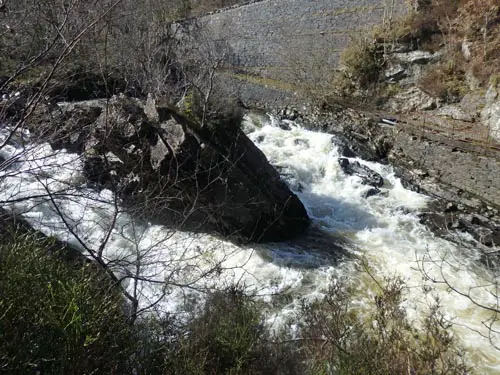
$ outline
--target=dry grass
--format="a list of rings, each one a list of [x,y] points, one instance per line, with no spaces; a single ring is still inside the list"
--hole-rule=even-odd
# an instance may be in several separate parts
[[[446,60],[429,66],[425,73],[420,80],[419,84],[420,88],[434,97],[440,98],[446,102],[451,103],[459,101],[465,94],[468,90],[466,79],[466,63],[460,54],[456,53],[448,56]]]
[[[444,48],[447,52],[444,57],[445,63],[437,67],[438,72],[424,79],[423,85],[441,79],[441,90],[431,84],[427,91],[432,92],[441,91],[441,95],[450,88],[449,81],[453,80],[452,86],[456,86],[457,82],[462,80],[465,71],[471,72],[481,86],[489,83],[490,77],[500,72],[500,2],[496,0],[461,0],[457,1],[431,0],[421,11],[409,17],[407,21],[411,29],[409,36],[418,42],[418,47],[433,52]],[[469,52],[458,58],[457,50],[461,50],[464,45]],[[450,62],[454,63],[454,68],[450,70],[446,66]]]

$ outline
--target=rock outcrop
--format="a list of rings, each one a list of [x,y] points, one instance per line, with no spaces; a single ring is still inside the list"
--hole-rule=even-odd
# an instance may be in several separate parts
[[[392,112],[397,113],[402,113],[415,111],[420,110],[431,110],[437,108],[438,104],[437,105],[438,100],[432,97],[417,87],[412,87],[396,94],[388,100],[386,105]]]
[[[409,170],[425,170],[425,177],[431,177],[449,186],[449,190],[458,189],[463,192],[461,200],[465,199],[466,192],[489,204],[500,207],[500,162],[498,154],[494,149],[489,153],[484,149],[474,149],[466,143],[451,140],[444,136],[428,133],[423,134],[412,128],[401,125],[396,128],[393,149],[390,156],[390,160],[393,165],[401,166]],[[465,203],[470,206],[477,206],[473,199]],[[422,181],[422,176],[417,179]]]
[[[124,205],[140,216],[150,221],[193,231],[214,232],[242,241],[276,241],[290,238],[304,231],[310,222],[302,204],[281,179],[278,173],[269,163],[264,155],[235,124],[214,124],[202,127],[194,121],[167,107],[156,108],[151,102],[146,107],[139,101],[124,98],[116,99],[106,102],[96,101],[60,105],[57,110],[46,110],[40,121],[48,121],[54,130],[51,143],[55,147],[83,153],[85,162],[83,173],[88,181],[97,188],[108,188],[118,193]]]
[[[500,143],[500,85],[491,84],[485,96],[485,105],[481,113],[481,118],[484,124],[489,128],[490,136],[494,140]]]
[[[368,160],[390,163],[406,188],[431,196],[433,200],[428,209],[420,214],[422,222],[438,234],[453,239],[452,231],[461,231],[469,233],[479,247],[484,248],[484,253],[496,257],[492,250],[499,244],[500,234],[500,155],[496,148],[489,149],[477,144],[459,138],[455,139],[433,131],[425,131],[411,122],[412,116],[397,116],[400,120],[391,125],[381,120],[380,115],[358,112],[345,108],[340,108],[336,111],[301,114],[301,124],[313,130],[322,130],[337,136],[333,140],[343,158],[339,158],[339,162],[345,173],[357,175],[368,185],[374,186],[367,193],[365,197],[379,193],[378,185],[384,181],[377,179],[370,180],[370,170],[360,169],[347,158],[358,157]],[[473,126],[478,119],[480,106],[475,97],[469,96],[463,100],[460,106],[446,106],[436,110],[444,121],[455,120],[466,126]],[[491,261],[491,257],[485,255],[485,260]]]
[[[497,253],[490,251],[500,244],[500,160],[496,151],[487,154],[483,149],[467,149],[464,144],[439,135],[427,134],[423,135],[403,125],[396,127],[394,146],[389,158],[402,182],[405,187],[432,196],[434,199],[427,211],[421,214],[422,222],[439,234],[448,237],[453,230],[468,232],[477,242],[477,247],[484,247],[484,253],[498,258]],[[490,257],[485,255],[485,260]]]

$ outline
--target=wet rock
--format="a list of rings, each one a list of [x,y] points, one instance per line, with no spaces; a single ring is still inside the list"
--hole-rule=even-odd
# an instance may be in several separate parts
[[[333,137],[332,139],[332,143],[337,147],[339,155],[349,158],[352,157],[356,157],[358,156],[350,147],[348,143],[345,138],[341,137]]]
[[[278,126],[280,129],[288,131],[292,129],[291,128],[290,124],[285,121],[278,121]]]
[[[309,148],[309,144],[307,140],[301,139],[295,139],[294,142],[295,145],[304,147],[305,148]]]
[[[376,188],[371,188],[363,194],[363,198],[368,198],[372,196],[380,194],[380,189]]]
[[[156,116],[150,107],[145,114],[141,101],[115,97],[91,124],[86,124],[97,115],[97,111],[83,104],[66,109],[63,118],[76,119],[80,113],[93,115],[84,116],[85,122],[80,135],[84,138],[76,148],[84,157],[84,175],[93,186],[112,189],[118,193],[125,206],[133,209],[136,214],[152,221],[188,230],[218,233],[239,241],[277,241],[292,238],[308,228],[309,219],[301,201],[290,190],[262,153],[238,127],[217,126],[203,127],[168,107],[160,108]],[[56,129],[56,133],[76,131],[76,121],[68,129],[60,122],[61,129]]]
[[[430,203],[426,211],[420,214],[421,222],[438,235],[454,240],[453,235],[454,231],[468,232],[478,244],[487,248],[500,244],[500,217],[496,208],[485,204],[468,192],[442,183],[422,169],[412,169],[407,167],[395,166],[395,171],[404,187],[417,192],[426,194],[434,198]]]
[[[346,174],[360,177],[362,180],[362,184],[369,185],[377,188],[383,186],[384,182],[383,178],[377,173],[373,171],[369,168],[363,165],[356,161],[350,161],[345,158],[339,158],[339,163],[342,169]]]
[[[301,117],[302,117],[300,113],[297,109],[287,107],[285,108],[279,112],[279,118],[282,120],[287,120],[294,121]]]
[[[256,138],[255,142],[256,140],[256,143],[261,143],[265,140],[265,136],[264,135],[260,135]]]
[[[341,155],[347,157],[352,157],[357,156],[365,160],[386,163],[388,154],[393,145],[393,138],[394,128],[381,126],[377,121],[370,119],[364,119],[357,122],[348,123],[344,124],[342,131],[331,131],[335,136],[332,142],[339,145],[339,150]]]
[[[434,199],[429,205],[426,211],[420,214],[420,221],[437,234],[446,238],[453,240],[458,240],[454,236],[455,231],[465,232],[471,235],[476,243],[486,248],[491,248],[500,244],[500,219],[498,216],[492,217],[485,216],[489,211],[488,207],[478,208],[467,206],[461,203],[439,199]]]

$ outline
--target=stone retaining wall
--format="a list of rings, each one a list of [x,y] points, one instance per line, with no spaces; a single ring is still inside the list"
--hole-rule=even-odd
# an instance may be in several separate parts
[[[405,0],[265,0],[244,5],[208,15],[192,20],[187,20],[180,24],[189,35],[195,22],[203,32],[201,34],[219,42],[220,48],[227,48],[227,63],[236,68],[243,68],[248,72],[276,79],[290,80],[291,75],[302,74],[306,75],[313,69],[320,67],[336,68],[340,54],[353,35],[362,33],[373,26],[405,10]]]

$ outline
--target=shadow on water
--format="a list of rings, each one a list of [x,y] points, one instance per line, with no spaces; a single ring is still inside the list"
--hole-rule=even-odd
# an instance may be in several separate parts
[[[263,244],[256,247],[259,254],[266,258],[272,257],[272,262],[281,266],[299,269],[311,269],[338,265],[342,262],[354,258],[351,250],[356,247],[347,236],[341,233],[346,232],[354,233],[369,228],[378,227],[380,224],[376,217],[358,205],[328,196],[310,193],[299,194],[301,199],[305,206],[312,220],[311,225],[307,231],[291,241]]]
[[[360,204],[351,203],[344,200],[327,195],[317,194],[309,192],[299,193],[299,197],[304,204],[310,217],[317,223],[325,227],[327,231],[337,232],[346,230],[355,232],[370,228],[379,227],[380,223],[376,217],[370,213]],[[366,199],[359,196],[359,201]]]

